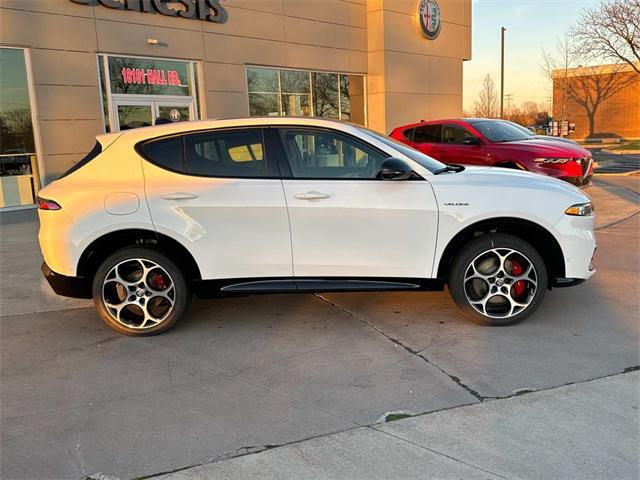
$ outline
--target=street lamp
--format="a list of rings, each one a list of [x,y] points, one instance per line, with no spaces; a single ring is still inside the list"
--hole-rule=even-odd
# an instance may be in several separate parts
[[[504,100],[504,34],[506,30],[506,27],[501,27],[501,70],[500,93],[500,118],[503,118],[503,114],[504,112],[503,108]]]

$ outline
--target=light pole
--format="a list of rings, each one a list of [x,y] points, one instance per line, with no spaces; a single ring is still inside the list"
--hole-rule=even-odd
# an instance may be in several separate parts
[[[500,118],[503,118],[503,114],[504,112],[503,108],[504,104],[504,34],[506,30],[506,27],[501,27],[501,70],[500,93]]]

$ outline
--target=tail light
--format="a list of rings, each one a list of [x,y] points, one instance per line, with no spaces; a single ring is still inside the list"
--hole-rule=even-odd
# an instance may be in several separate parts
[[[37,196],[36,201],[37,205],[39,209],[44,210],[60,210],[61,206],[56,202],[52,200],[46,199]]]

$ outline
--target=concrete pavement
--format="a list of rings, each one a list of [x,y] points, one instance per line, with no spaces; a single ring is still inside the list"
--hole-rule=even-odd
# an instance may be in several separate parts
[[[437,412],[366,428],[361,428],[289,445],[255,454],[214,463],[159,477],[159,480],[241,480],[255,478],[266,480],[306,479],[311,480],[418,478],[513,479],[535,478],[552,479],[636,479],[640,477],[638,454],[640,435],[637,420],[640,403],[640,372],[633,372],[530,394]]]
[[[123,478],[157,474],[280,445],[372,425],[391,410],[420,414],[472,404],[493,404],[493,398],[513,395],[514,391],[551,388],[620,373],[639,364],[640,208],[637,177],[608,178],[587,190],[597,204],[598,226],[597,276],[582,286],[551,291],[538,313],[524,324],[505,328],[488,328],[469,323],[461,317],[446,293],[405,293],[253,296],[194,302],[188,315],[176,329],[159,337],[136,339],[119,336],[103,325],[89,304],[47,295],[38,270],[40,262],[33,223],[3,225],[0,260],[0,421],[1,425],[0,478],[82,478],[98,472]],[[434,456],[429,476],[448,472],[464,478],[477,474],[475,464],[466,471]],[[629,425],[637,429],[637,411],[623,411]],[[402,454],[408,463],[420,452],[404,445]],[[583,425],[576,421],[576,437],[583,435]],[[617,463],[616,457],[604,457],[604,462]],[[376,440],[369,441],[373,453]]]

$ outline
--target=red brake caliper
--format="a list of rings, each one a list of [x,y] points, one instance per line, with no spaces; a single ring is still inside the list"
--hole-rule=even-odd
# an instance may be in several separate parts
[[[151,280],[151,284],[154,289],[157,290],[163,290],[167,288],[166,281],[164,277],[164,275],[156,273]]]
[[[514,297],[518,298],[524,293],[525,287],[525,280],[519,280],[514,283],[513,287]],[[522,267],[521,263],[516,260],[512,260],[512,264],[511,273],[513,276],[517,276],[521,275],[524,271],[523,267]]]

